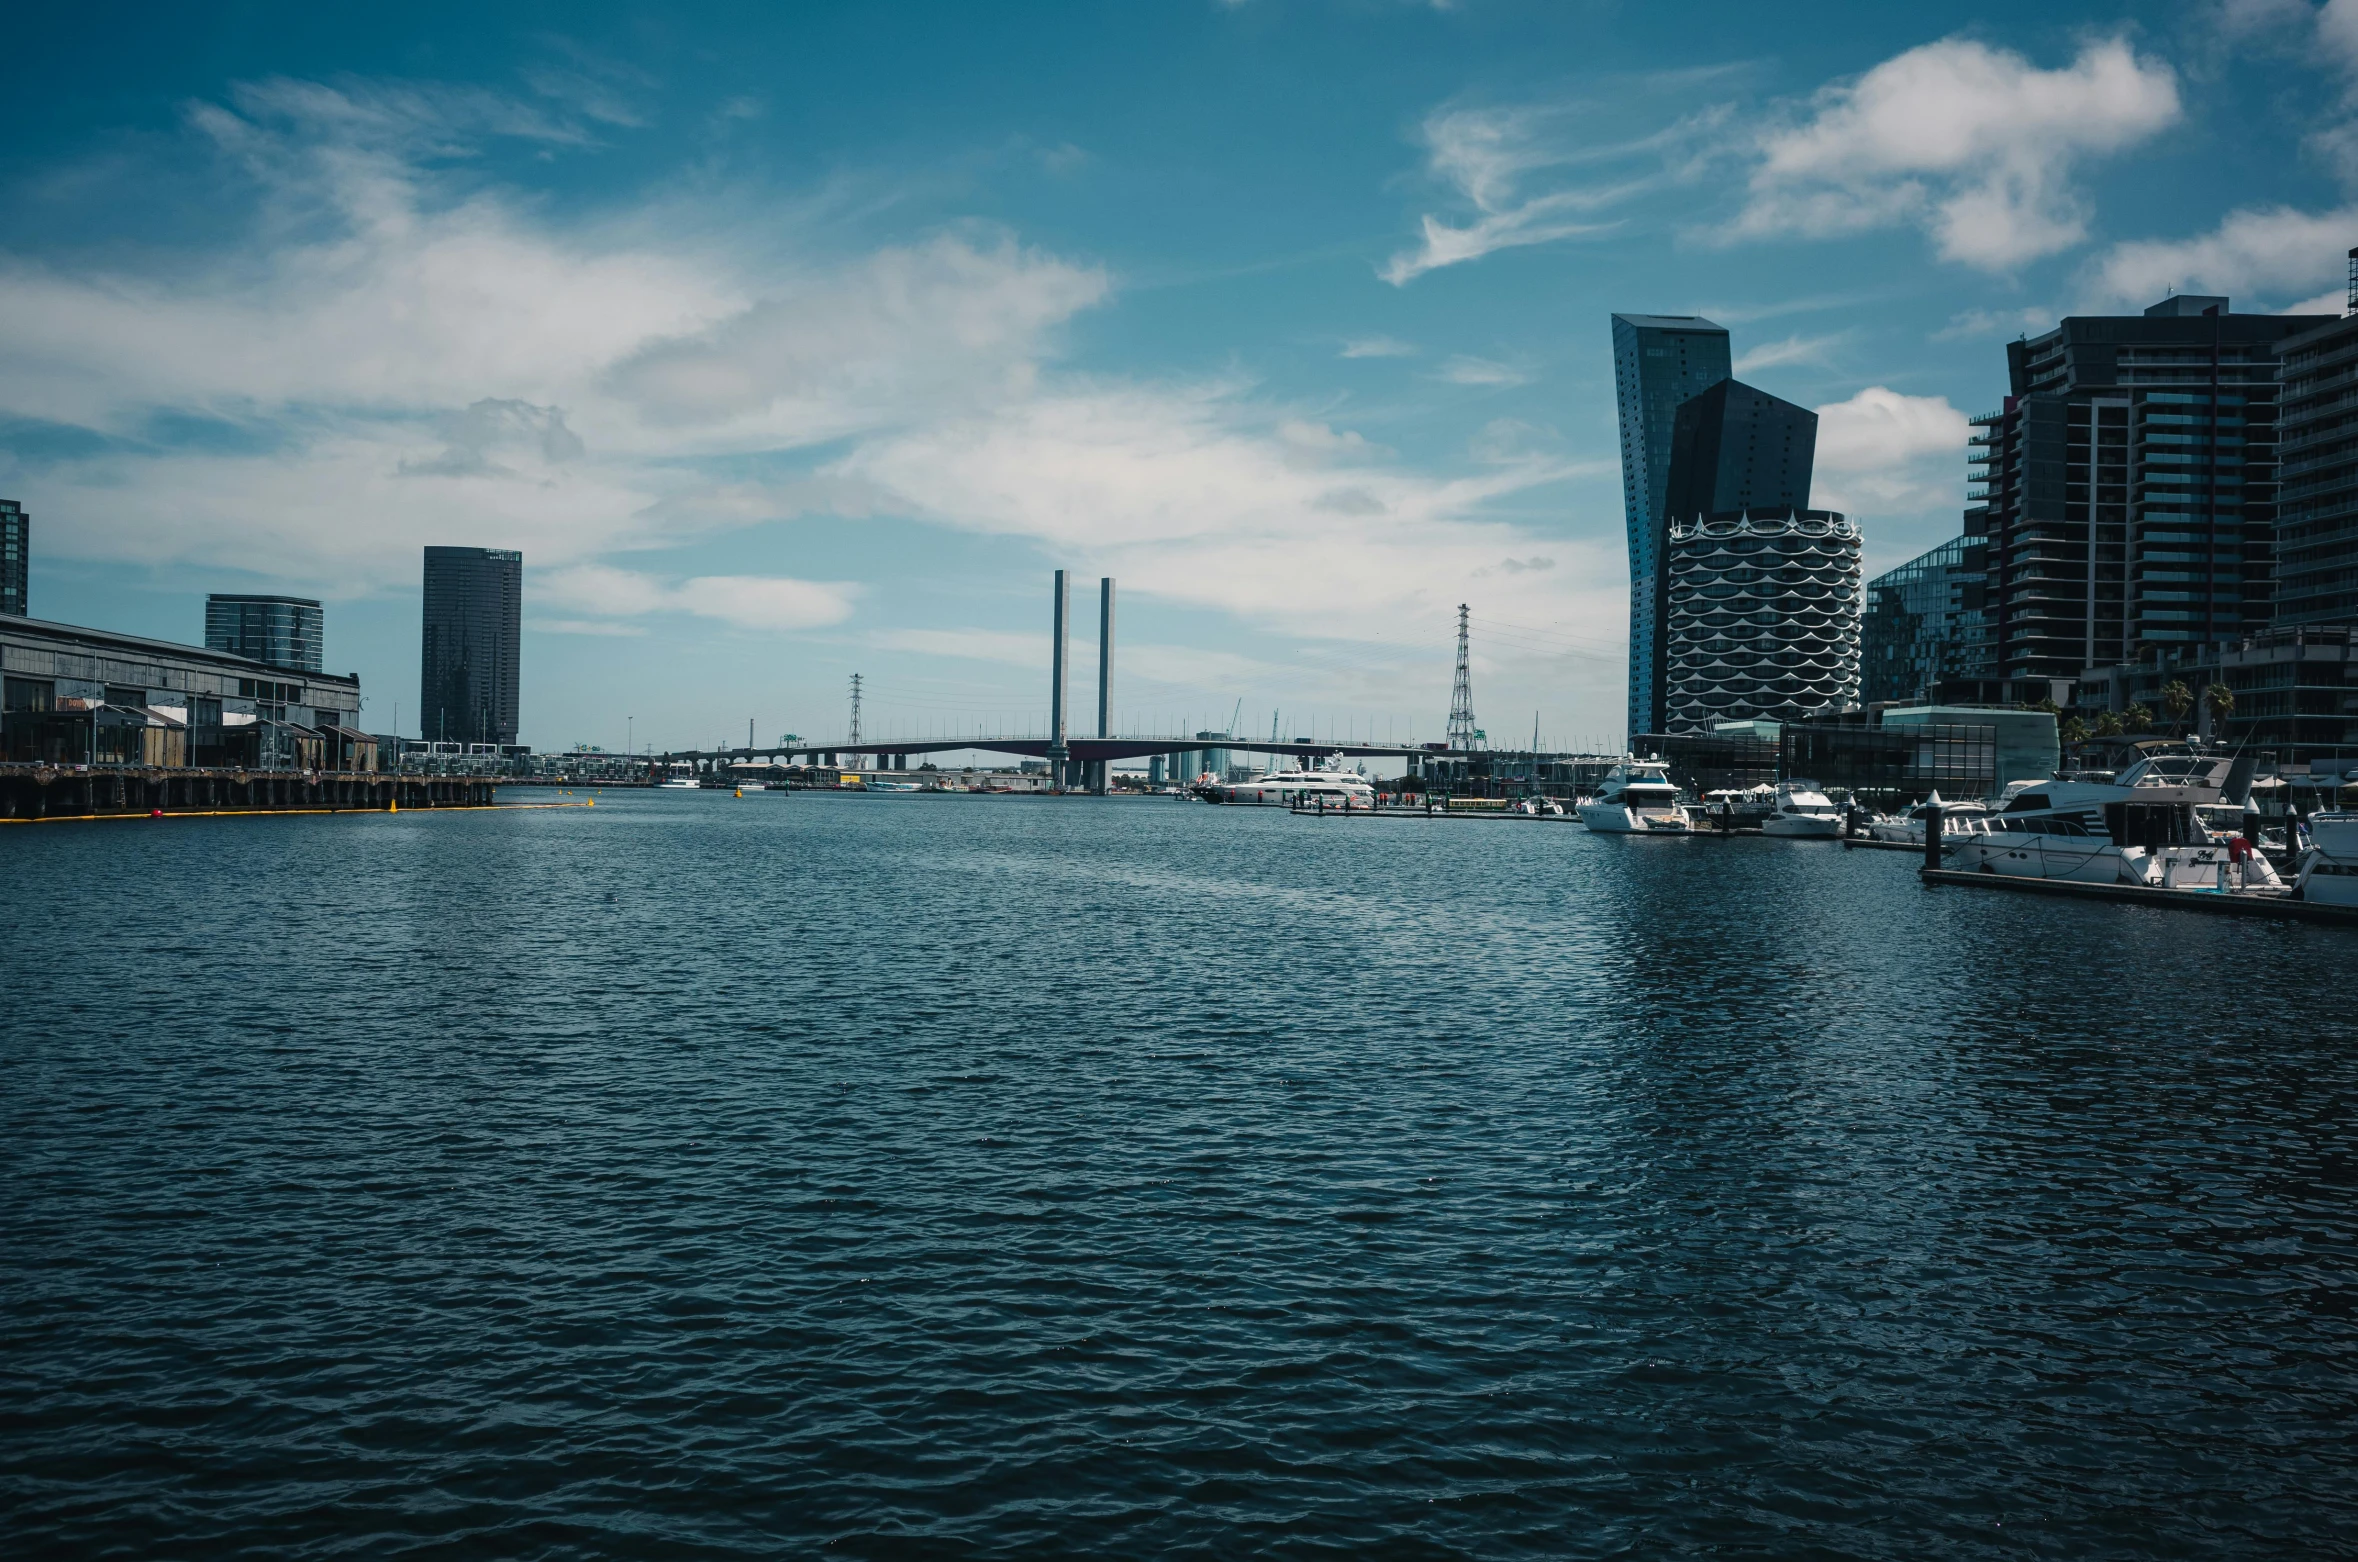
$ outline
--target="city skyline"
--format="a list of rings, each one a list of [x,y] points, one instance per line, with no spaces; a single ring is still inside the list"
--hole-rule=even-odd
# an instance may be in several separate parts
[[[850,671],[866,675],[873,727],[915,732],[1046,713],[1043,569],[1125,582],[1122,727],[1215,728],[1236,699],[1327,725],[1442,734],[1456,603],[1470,600],[1484,706],[1541,713],[1550,733],[1611,733],[1626,707],[1628,566],[1608,316],[1699,314],[1733,332],[1729,372],[1820,417],[1816,504],[1851,516],[1876,574],[1958,535],[1969,419],[2005,395],[2000,344],[2078,313],[2133,313],[2169,291],[2232,294],[2240,313],[2339,307],[2341,256],[2358,232],[2336,138],[2353,61],[2331,16],[2300,6],[1993,8],[1963,33],[1871,7],[1804,37],[1737,6],[1687,20],[1577,7],[1360,8],[1275,3],[979,24],[949,8],[888,24],[851,13],[663,24],[591,8],[548,33],[459,29],[429,10],[379,36],[329,22],[221,36],[187,16],[129,48],[75,17],[39,17],[10,78],[25,130],[0,164],[9,221],[0,306],[11,420],[0,442],[0,489],[43,519],[31,566],[40,616],[126,630],[200,620],[207,590],[317,597],[337,621],[336,666],[362,674],[372,729],[421,726],[416,549],[442,543],[524,551],[523,742],[685,745],[743,729],[828,731]]]

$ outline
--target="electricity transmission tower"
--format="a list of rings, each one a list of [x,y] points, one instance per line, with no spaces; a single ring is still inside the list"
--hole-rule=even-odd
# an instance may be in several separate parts
[[[848,743],[857,744],[861,741],[861,717],[862,675],[854,673],[850,679],[850,718]]]
[[[1448,746],[1453,749],[1472,749],[1480,735],[1477,729],[1471,700],[1470,681],[1468,606],[1460,604],[1456,664],[1447,733]]]

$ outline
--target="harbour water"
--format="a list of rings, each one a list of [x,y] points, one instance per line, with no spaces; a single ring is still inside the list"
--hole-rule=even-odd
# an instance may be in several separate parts
[[[2153,1557],[2348,1554],[2358,1530],[2358,938],[2345,931],[1920,887],[1909,858],[1809,842],[1598,837],[1566,824],[1318,819],[1148,801],[641,792],[580,809],[23,826],[0,837],[9,894],[0,1143],[0,1517],[9,1556],[1243,1556]]]

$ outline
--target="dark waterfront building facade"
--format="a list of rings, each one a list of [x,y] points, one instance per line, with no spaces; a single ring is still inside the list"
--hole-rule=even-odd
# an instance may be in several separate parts
[[[207,597],[204,642],[206,647],[285,669],[313,673],[324,672],[324,616],[318,600],[269,595],[212,594]]]
[[[521,601],[521,553],[513,550],[430,546],[424,549],[423,628],[421,647],[421,713],[423,734],[428,740],[477,744],[515,744],[518,735]]]
[[[2175,681],[2197,699],[2187,721],[2214,741],[2264,749],[2289,762],[2342,753],[2358,756],[2358,634],[2350,625],[2307,624],[2277,627],[2239,640],[2209,644],[2105,669],[2083,686],[2079,702],[2083,708],[2121,710],[2138,703],[2159,716],[2166,709],[2165,689]],[[2213,684],[2223,684],[2233,696],[2234,708],[2224,719],[2214,719],[2200,697]]]
[[[1977,684],[1993,678],[1985,603],[1988,550],[1983,537],[1958,537],[1873,579],[1865,585],[1861,643],[1860,698],[1865,705],[1936,698],[1943,686],[1965,681]]]
[[[1631,588],[1627,728],[1631,735],[1657,730],[1663,701],[1658,679],[1663,661],[1660,613],[1672,452],[1678,409],[1692,398],[1729,378],[1732,372],[1728,331],[1703,317],[1614,314],[1612,324]]]
[[[2350,316],[2289,337],[2279,343],[2277,515],[2274,545],[2276,586],[2274,621],[2279,625],[2358,624],[2358,312]]]
[[[18,501],[0,499],[0,615],[24,617],[29,615],[29,517]]]
[[[2257,632],[2271,617],[2277,492],[2276,348],[2286,338],[2328,322],[2320,316],[2234,315],[2224,297],[2177,296],[2138,317],[2070,317],[2039,338],[2007,344],[2011,392],[2002,410],[1975,418],[1973,496],[1988,502],[1966,513],[1966,532],[1987,538],[1989,630],[1995,676],[2012,698],[2041,699],[2052,683],[2152,654]]]

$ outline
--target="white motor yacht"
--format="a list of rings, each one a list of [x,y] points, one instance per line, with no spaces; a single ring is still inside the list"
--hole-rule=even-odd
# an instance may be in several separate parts
[[[1626,757],[1605,776],[1596,795],[1576,805],[1579,817],[1589,831],[1601,833],[1684,833],[1690,829],[1689,818],[1662,762]]]
[[[1935,788],[1922,804],[1897,817],[1878,819],[1867,827],[1871,839],[1922,845],[1925,832],[1925,820],[1930,810],[1937,807],[1942,811],[1944,840],[1982,833],[1991,828],[1995,814],[1988,804],[1977,800],[1945,802]]]
[[[1315,769],[1299,763],[1284,770],[1273,769],[1254,779],[1209,787],[1206,799],[1219,803],[1255,806],[1279,806],[1351,812],[1371,812],[1375,806],[1375,789],[1365,776],[1341,769],[1339,758]]]
[[[2358,813],[2334,811],[2314,814],[2306,821],[2312,848],[2301,858],[2295,889],[2300,898],[2321,904],[2358,907]]]
[[[1960,870],[2091,883],[2226,890],[2237,877],[2244,888],[2281,887],[2281,881],[2263,857],[2235,864],[2229,846],[2206,831],[2196,808],[2219,801],[2234,765],[2226,758],[2168,754],[2139,760],[2108,783],[2057,780],[2016,791],[1985,832],[1956,841],[1950,865]]]
[[[1760,825],[1763,834],[1771,836],[1832,839],[1840,836],[1843,823],[1841,812],[1812,780],[1792,778],[1777,783],[1774,806]]]

